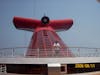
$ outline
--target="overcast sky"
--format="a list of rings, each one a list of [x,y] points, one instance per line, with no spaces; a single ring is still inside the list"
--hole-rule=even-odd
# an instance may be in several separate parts
[[[18,47],[27,47],[31,38],[31,37],[33,33],[31,32],[21,30],[17,30],[14,26],[12,22],[14,16],[18,16],[22,17],[31,18],[41,19],[41,18],[44,14],[44,13],[52,19],[61,19],[72,18],[74,22],[73,26],[68,31],[62,32],[64,31],[60,32],[59,33],[60,36],[66,44],[70,47],[76,46],[83,47],[95,47],[100,48],[100,3],[99,3],[95,0],[0,0],[0,48]]]

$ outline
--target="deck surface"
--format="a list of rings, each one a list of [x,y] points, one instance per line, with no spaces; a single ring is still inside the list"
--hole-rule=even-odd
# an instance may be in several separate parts
[[[9,64],[47,64],[54,63],[65,64],[78,63],[100,63],[100,57],[74,57],[70,58],[0,58],[0,63]]]

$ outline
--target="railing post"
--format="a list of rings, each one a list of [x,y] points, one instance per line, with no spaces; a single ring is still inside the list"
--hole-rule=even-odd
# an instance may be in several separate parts
[[[14,48],[12,48],[12,56],[13,58],[15,53],[14,52]]]
[[[38,47],[37,51],[38,59],[39,57],[39,49]]]
[[[0,57],[4,56],[3,55],[3,52],[1,50],[0,52]]]
[[[98,49],[96,47],[96,54],[95,52],[97,58],[98,54]]]
[[[78,57],[80,57],[80,48],[78,48]]]

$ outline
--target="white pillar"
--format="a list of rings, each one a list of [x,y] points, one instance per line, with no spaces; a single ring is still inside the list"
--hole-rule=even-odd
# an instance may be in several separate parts
[[[61,65],[56,63],[57,64],[48,64],[48,75],[61,75],[61,70],[60,69]]]

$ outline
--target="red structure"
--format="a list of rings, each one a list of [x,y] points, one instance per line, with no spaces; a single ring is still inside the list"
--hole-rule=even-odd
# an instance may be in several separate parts
[[[67,46],[64,43],[61,39],[57,34],[56,32],[59,31],[67,30],[72,27],[73,21],[72,19],[58,20],[50,20],[49,17],[45,16],[40,20],[33,19],[18,17],[14,17],[13,22],[16,28],[18,29],[30,31],[34,32],[34,33],[31,40],[30,44],[26,53],[26,57],[31,57],[31,59],[27,58],[8,58],[1,59],[0,69],[1,69],[0,73],[4,74],[6,73],[10,73],[14,74],[14,73],[22,75],[20,74],[24,74],[45,75],[63,75],[73,73],[89,72],[94,71],[99,71],[100,64],[96,63],[85,63],[87,61],[92,61],[87,59],[85,59],[87,60],[83,63],[82,63],[84,59],[83,58],[79,58],[80,61],[76,62],[78,60],[77,58],[69,59],[65,57],[72,57],[74,56]],[[9,57],[8,49],[6,49],[8,54]],[[14,53],[14,49],[10,49],[13,51]],[[47,58],[46,60],[46,57],[50,57],[52,58]],[[64,57],[63,59],[58,57]],[[70,61],[74,59],[74,62]],[[40,58],[38,57],[42,57],[42,59]],[[54,57],[58,56],[57,57],[57,58]],[[97,52],[97,47],[96,50]],[[71,62],[66,62],[69,61]],[[3,59],[3,63],[2,61]],[[93,60],[92,62],[94,62]],[[94,53],[93,54],[94,56]],[[58,61],[59,60],[61,61]],[[75,65],[74,63],[75,62]],[[68,63],[70,64],[67,64]]]
[[[73,20],[72,19],[56,20],[50,20],[49,17],[45,16],[40,20],[32,19],[28,18],[16,17],[14,17],[13,22],[16,28],[18,29],[25,30],[29,31],[34,32],[32,37],[30,43],[28,50],[26,54],[26,56],[33,57],[37,57],[39,53],[39,57],[44,57],[53,56],[55,51],[54,47],[53,46],[53,45],[57,40],[60,45],[60,49],[59,52],[60,56],[70,57],[73,56],[73,55],[68,48],[57,34],[56,32],[58,31],[62,31],[67,30],[72,26],[73,22]]]

